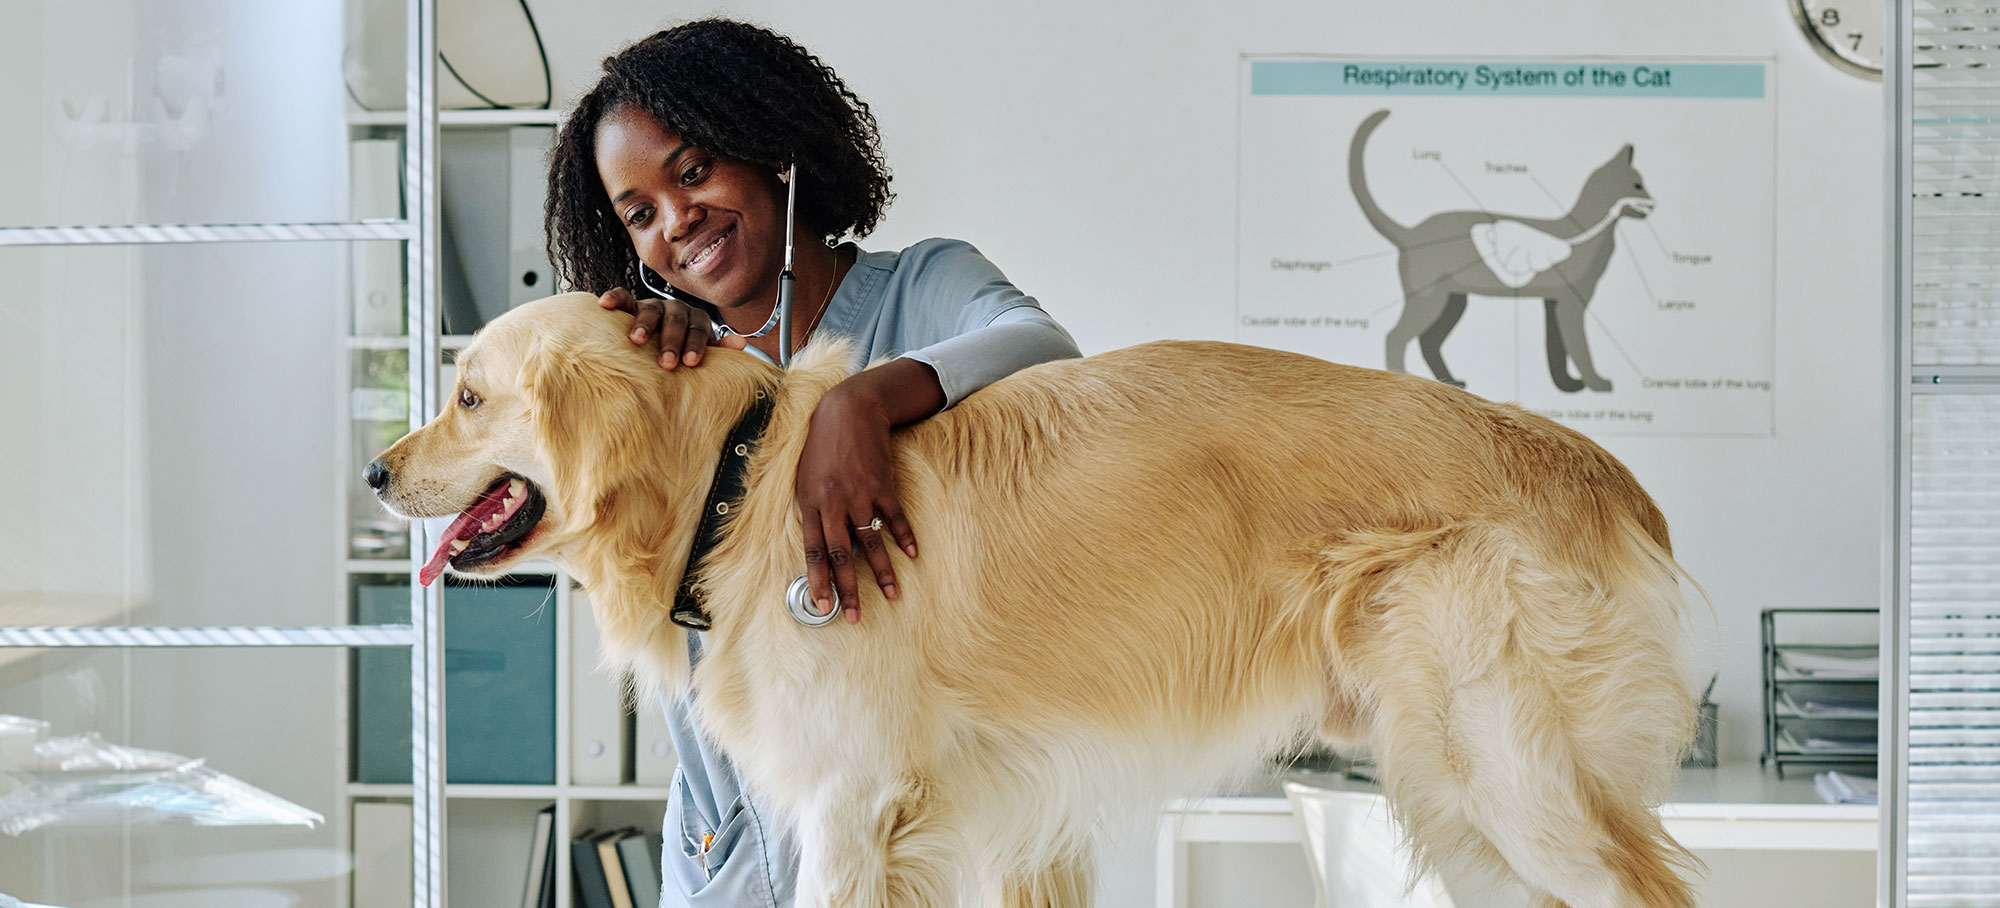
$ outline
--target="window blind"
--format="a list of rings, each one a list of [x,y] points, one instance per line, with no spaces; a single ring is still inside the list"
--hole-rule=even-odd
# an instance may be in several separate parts
[[[1914,397],[1911,411],[1908,635],[1907,828],[1907,904],[1913,908],[1970,908],[2000,905],[2000,394],[1927,394]]]
[[[1892,5],[1890,25],[1897,44],[1888,65],[1895,164],[1892,188],[1895,312],[1892,429],[1898,432],[1893,597],[1884,669],[1896,668],[1890,689],[1884,714],[1883,741],[1901,752],[1884,754],[1885,894],[1891,904],[1920,908],[2000,908],[2000,6],[1909,0]]]

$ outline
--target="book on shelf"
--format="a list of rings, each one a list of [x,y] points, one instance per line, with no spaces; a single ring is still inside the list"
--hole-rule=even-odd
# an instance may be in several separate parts
[[[588,830],[571,841],[571,860],[573,903],[581,908],[614,908],[603,865],[596,846],[598,837],[607,834]]]
[[[595,843],[613,908],[634,908],[634,899],[622,865],[621,853],[617,848],[617,842],[626,837],[639,834],[634,829],[628,827],[601,835]]]
[[[537,813],[520,908],[553,908],[553,889],[552,884],[555,868],[554,804],[550,804]],[[548,902],[543,901],[545,892],[549,897]]]
[[[647,908],[658,903],[661,890],[659,867],[661,838],[630,826],[604,831],[586,831],[571,842],[574,902],[577,908]]]
[[[652,833],[637,832],[618,840],[617,847],[627,887],[636,905],[650,906],[659,902],[662,883],[660,873],[662,838]]]

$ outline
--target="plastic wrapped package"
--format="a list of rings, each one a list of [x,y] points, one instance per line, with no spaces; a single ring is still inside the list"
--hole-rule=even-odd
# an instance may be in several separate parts
[[[31,757],[25,757],[17,744],[23,729],[38,736],[46,732],[46,723],[33,728],[14,717],[0,717],[0,755],[0,778],[7,778],[13,790],[0,789],[0,832],[14,837],[35,829],[105,825],[186,823],[200,826],[293,825],[315,827],[325,820],[321,815],[210,768],[201,759],[110,744],[94,733],[35,740]]]

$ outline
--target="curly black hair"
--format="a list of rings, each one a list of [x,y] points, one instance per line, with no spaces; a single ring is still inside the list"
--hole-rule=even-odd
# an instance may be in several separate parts
[[[544,224],[549,257],[564,287],[596,293],[623,286],[642,296],[653,295],[634,285],[637,255],[599,177],[595,160],[594,135],[602,119],[627,106],[648,112],[683,139],[711,153],[776,171],[796,160],[799,176],[797,203],[802,220],[829,242],[844,235],[865,236],[875,228],[892,197],[889,172],[880,150],[878,129],[871,111],[823,62],[791,39],[755,25],[724,19],[705,19],[685,23],[642,39],[603,61],[604,77],[573,106],[551,150]]]

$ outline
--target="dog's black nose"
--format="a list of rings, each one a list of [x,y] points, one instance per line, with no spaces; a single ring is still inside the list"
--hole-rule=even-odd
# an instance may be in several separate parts
[[[388,471],[378,459],[369,463],[364,470],[364,479],[370,488],[379,492],[386,486],[390,478]]]

